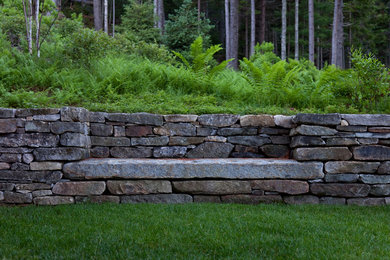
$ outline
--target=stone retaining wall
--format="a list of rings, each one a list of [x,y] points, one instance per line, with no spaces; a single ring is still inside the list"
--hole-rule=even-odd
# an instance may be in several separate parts
[[[278,201],[288,203],[325,203],[371,205],[383,205],[390,202],[390,115],[299,114],[295,116],[245,115],[169,115],[165,116],[145,113],[132,114],[92,112],[82,108],[65,107],[61,109],[0,109],[0,204],[57,204],[89,201],[94,202],[134,202],[138,201],[168,202],[212,201],[253,203]],[[82,161],[89,158],[177,158],[266,158],[291,159],[301,162],[313,162],[322,166],[322,177],[313,179],[291,179],[286,172],[284,176],[245,180],[232,176],[227,180],[219,180],[223,177],[177,180],[166,176],[160,180],[150,180],[128,177],[125,184],[119,185],[114,175],[103,180],[73,178],[63,170],[68,163]]]

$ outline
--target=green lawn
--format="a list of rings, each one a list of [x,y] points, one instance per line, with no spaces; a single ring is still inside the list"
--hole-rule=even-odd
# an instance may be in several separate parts
[[[38,259],[101,259],[105,258],[122,259],[212,259],[216,258],[221,259],[319,259],[377,259],[390,258],[390,207],[357,207],[263,205],[254,206],[246,205],[212,204],[162,205],[145,204],[131,205],[86,205],[79,205],[48,207],[0,207],[0,258],[5,259],[33,258]]]

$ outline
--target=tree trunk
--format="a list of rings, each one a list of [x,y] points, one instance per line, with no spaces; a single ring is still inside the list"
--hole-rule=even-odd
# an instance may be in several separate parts
[[[199,0],[197,1],[198,11],[198,21],[200,21],[201,17],[201,0]]]
[[[113,0],[112,6],[113,10],[112,8],[113,15],[112,13],[113,16],[112,23],[112,36],[114,39],[115,35],[115,0]]]
[[[104,4],[104,33],[105,31],[108,35],[108,0],[103,0]]]
[[[32,52],[32,47],[30,29],[30,18],[29,14],[31,6],[29,1],[27,7],[26,4],[25,0],[22,0],[24,15],[26,31],[26,39],[28,44],[28,48],[30,55]]]
[[[28,37],[29,37],[28,41],[28,45],[29,53],[32,54],[32,33],[33,15],[33,7],[32,0],[28,0],[29,5],[28,12],[28,24],[29,24],[28,28],[29,32]]]
[[[261,9],[262,7],[261,16],[261,28],[260,39],[260,43],[263,43],[265,40],[266,21],[266,0],[261,0]]]
[[[337,31],[337,36],[338,34],[337,40],[338,38],[337,45],[338,52],[337,59],[337,64],[340,68],[344,69],[345,67],[345,61],[344,56],[345,58],[344,51],[344,25],[343,6],[343,0],[340,0],[339,13],[338,11],[339,21]]]
[[[309,0],[308,2],[309,18],[309,60],[314,63],[315,62],[314,55],[315,46],[314,27],[314,2],[313,0]]]
[[[343,64],[342,65],[343,58],[339,56],[343,55],[342,51],[343,49],[343,36],[344,38],[343,31],[343,13],[342,15],[343,1],[341,0],[335,0],[334,7],[333,27],[332,36],[332,45],[331,64],[341,68]]]
[[[154,0],[154,10],[153,8],[154,16],[154,27],[157,28],[158,28],[158,0]]]
[[[40,0],[36,0],[36,8],[35,12],[36,30],[36,42],[37,56],[39,59],[40,55],[40,48],[39,43],[40,25],[39,14]]]
[[[230,59],[231,57],[230,39],[230,10],[229,5],[230,0],[225,0],[225,25],[226,37],[225,41],[226,49],[226,60]]]
[[[250,55],[253,55],[255,51],[255,47],[256,41],[255,43],[256,29],[256,20],[255,16],[256,12],[255,5],[255,0],[251,0],[251,25],[250,50]]]
[[[282,24],[281,43],[281,58],[282,60],[286,60],[286,37],[287,21],[286,17],[287,11],[287,0],[282,0]]]
[[[295,0],[295,59],[298,60],[299,60],[299,0]]]
[[[163,35],[165,30],[165,16],[164,5],[164,1],[162,0],[158,0],[158,27],[160,30],[161,35]]]
[[[102,29],[102,20],[101,13],[102,15],[101,6],[101,0],[93,0],[93,4],[94,22],[94,26],[96,31],[98,31]]]
[[[238,69],[238,48],[239,28],[239,0],[230,0],[230,38],[231,58],[235,59],[231,62],[231,67],[234,69]]]
[[[245,51],[244,56],[248,58],[249,58],[250,47],[249,44],[250,46],[249,39],[249,27],[248,14],[246,9],[245,16]],[[247,9],[247,6],[246,7]]]

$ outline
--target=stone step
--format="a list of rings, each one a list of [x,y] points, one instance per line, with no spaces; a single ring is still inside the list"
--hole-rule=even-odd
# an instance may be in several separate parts
[[[163,179],[298,179],[305,180],[324,178],[323,167],[323,163],[319,162],[299,162],[292,160],[252,159],[90,159],[82,161],[64,164],[63,170],[65,178],[78,180],[83,179]]]

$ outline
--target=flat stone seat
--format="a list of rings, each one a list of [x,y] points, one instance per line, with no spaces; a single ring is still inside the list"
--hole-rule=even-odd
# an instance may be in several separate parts
[[[82,161],[64,164],[63,171],[66,178],[79,180],[80,179],[300,179],[307,180],[324,178],[323,163],[319,162],[299,162],[292,160],[252,159],[111,159],[90,159]]]

